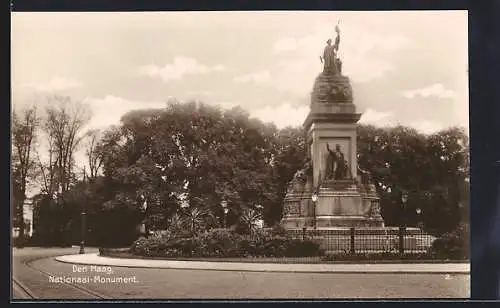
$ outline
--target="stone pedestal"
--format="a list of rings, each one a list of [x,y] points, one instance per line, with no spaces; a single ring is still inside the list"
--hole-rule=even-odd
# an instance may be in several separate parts
[[[321,73],[316,79],[311,96],[310,112],[303,125],[306,132],[306,139],[308,147],[308,157],[312,166],[312,170],[304,186],[309,189],[299,189],[295,186],[291,186],[284,200],[283,226],[292,229],[306,227],[313,227],[317,229],[337,227],[383,227],[383,220],[380,215],[379,200],[374,186],[358,177],[357,152],[357,123],[361,116],[356,110],[353,100],[352,90],[348,76],[344,76]],[[332,150],[339,148],[342,153],[348,169],[347,176],[341,179],[333,179],[327,176],[327,162],[329,154],[327,146]],[[313,202],[311,196],[317,194],[317,201]]]
[[[292,229],[307,227],[319,229],[323,228],[340,227],[383,227],[384,223],[380,214],[379,199],[373,187],[367,187],[360,185],[352,179],[351,181],[344,181],[333,184],[322,186],[317,193],[317,201],[313,203],[312,198],[313,192],[305,192],[297,194],[291,193],[286,195],[284,202],[284,216],[282,223],[285,228]]]
[[[319,188],[316,210],[316,228],[331,227],[383,227],[383,220],[380,215],[378,203],[379,199],[375,192],[368,192],[355,181],[342,181],[331,183],[325,183]]]

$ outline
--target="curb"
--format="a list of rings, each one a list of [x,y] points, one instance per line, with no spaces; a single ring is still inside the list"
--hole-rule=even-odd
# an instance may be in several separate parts
[[[247,260],[236,260],[236,258],[227,260],[219,258],[185,258],[181,257],[177,258],[162,258],[137,256],[133,259],[147,261],[151,260],[174,261],[198,262],[196,261],[207,262],[232,263],[250,263],[283,264],[329,264],[333,265],[352,264],[360,265],[369,264],[375,265],[380,264],[380,265],[389,264],[404,264],[408,265],[415,264],[468,264],[471,262],[467,260],[412,260],[413,259],[405,260],[396,259],[392,260],[375,260],[371,261],[363,260],[356,261],[350,260],[328,261],[322,262],[269,262],[264,258],[260,263],[255,261],[259,259]],[[123,256],[110,254],[104,255],[99,252],[99,257],[114,259],[132,259],[128,256]]]
[[[94,254],[86,254],[86,260],[82,260],[82,255],[68,255],[56,257],[55,260],[62,263],[73,264],[108,266],[130,268],[166,269],[189,270],[222,271],[253,272],[297,273],[339,274],[450,274],[463,274],[467,275],[471,273],[469,265],[463,270],[447,270],[443,269],[429,270],[424,269],[420,270],[413,264],[352,264],[347,266],[344,264],[299,264],[252,263],[196,261],[174,261],[148,262],[148,260],[134,259],[130,259],[136,262],[141,260],[144,264],[128,264],[123,259],[104,257]],[[395,269],[387,268],[391,266],[400,267]],[[430,265],[422,263],[420,267]],[[402,270],[401,265],[408,265]],[[161,266],[153,264],[160,262]],[[353,269],[345,269],[350,266]],[[365,268],[371,268],[369,271]],[[436,264],[430,266],[435,267]]]

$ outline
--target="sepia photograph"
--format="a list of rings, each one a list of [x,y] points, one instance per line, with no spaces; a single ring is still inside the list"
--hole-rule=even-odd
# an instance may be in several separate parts
[[[320,300],[470,299],[470,194],[468,12],[451,11],[204,11],[138,12],[11,12],[11,299],[15,301],[72,300]]]

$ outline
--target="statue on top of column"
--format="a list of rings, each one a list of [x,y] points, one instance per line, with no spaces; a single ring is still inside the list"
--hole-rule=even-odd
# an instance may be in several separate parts
[[[327,45],[325,48],[322,56],[319,57],[324,66],[323,72],[326,74],[337,75],[341,75],[342,65],[341,61],[337,55],[339,47],[340,39],[340,33],[339,22],[335,27],[335,31],[337,34],[334,44],[332,46],[332,40],[330,39],[327,40]]]

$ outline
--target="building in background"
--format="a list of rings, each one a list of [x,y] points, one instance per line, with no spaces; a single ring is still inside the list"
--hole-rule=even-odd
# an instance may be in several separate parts
[[[26,199],[26,200],[23,207],[24,227],[24,232],[25,236],[31,237],[33,233],[33,204],[31,199]],[[12,236],[16,239],[19,235],[19,227],[13,227],[12,230]]]

